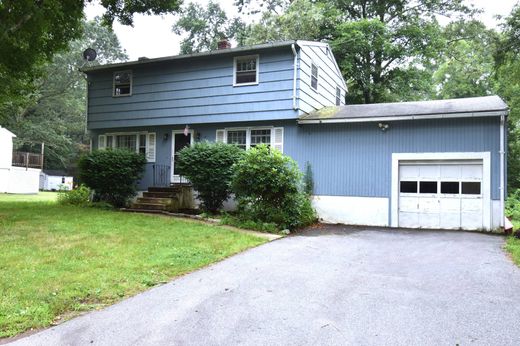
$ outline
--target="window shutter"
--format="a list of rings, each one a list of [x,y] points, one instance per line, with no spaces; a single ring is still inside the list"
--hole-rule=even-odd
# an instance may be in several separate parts
[[[98,138],[98,150],[104,150],[106,147],[106,135],[99,135]]]
[[[273,129],[272,142],[272,147],[273,147],[281,152],[283,152],[283,137],[284,131],[283,127],[278,127],[280,128],[275,128]]]
[[[146,158],[148,162],[155,162],[156,160],[156,134],[154,133],[149,133],[147,134],[146,153]]]
[[[216,142],[218,142],[225,143],[226,141],[225,134],[225,130],[216,130]]]

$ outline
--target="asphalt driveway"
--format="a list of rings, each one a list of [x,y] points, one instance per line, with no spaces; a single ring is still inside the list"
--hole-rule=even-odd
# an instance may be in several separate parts
[[[146,292],[101,311],[91,313],[18,341],[18,345],[289,345],[520,345],[520,270],[514,266],[503,251],[503,237],[476,233],[379,230],[353,230],[346,227],[329,226],[269,243]]]

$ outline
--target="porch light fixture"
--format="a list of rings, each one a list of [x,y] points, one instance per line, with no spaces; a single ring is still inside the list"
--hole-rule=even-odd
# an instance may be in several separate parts
[[[381,130],[382,131],[384,132],[385,131],[389,128],[389,125],[386,123],[379,123],[378,126]]]
[[[187,136],[189,135],[189,129],[190,131],[189,125],[186,125],[184,129],[184,135]]]
[[[166,141],[168,140],[169,136],[168,132],[167,134],[166,132],[163,137],[163,140]]]

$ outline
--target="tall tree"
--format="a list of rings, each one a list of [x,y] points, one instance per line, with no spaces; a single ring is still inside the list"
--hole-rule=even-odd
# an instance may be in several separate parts
[[[186,54],[204,51],[216,50],[218,41],[224,38],[237,40],[241,44],[243,40],[242,34],[245,29],[245,24],[238,18],[228,19],[227,15],[218,3],[210,0],[205,8],[198,4],[191,2],[180,11],[180,17],[174,24],[172,30],[179,35],[188,35],[181,42],[181,53]]]
[[[435,88],[434,97],[439,99],[483,96],[496,92],[496,80],[493,76],[494,68],[494,54],[499,35],[493,30],[488,28],[481,22],[476,20],[466,21],[460,20],[449,24],[443,29],[447,47],[441,51],[433,77],[433,81]]]
[[[81,37],[84,6],[93,0],[0,0],[0,80],[0,105],[11,102],[18,102],[19,94],[27,94],[33,91],[32,82],[44,72],[40,68],[43,64],[52,60],[54,54],[67,48],[70,41]],[[132,25],[134,13],[157,14],[173,12],[179,8],[180,0],[100,0],[100,4],[105,7],[106,11],[103,17],[105,24],[111,24],[116,19],[126,25]]]
[[[110,28],[102,25],[100,19],[83,23],[83,36],[71,42],[66,51],[55,54],[52,62],[46,64],[41,67],[41,76],[34,81],[34,91],[23,98],[22,102],[3,107],[3,124],[18,135],[16,143],[20,145],[28,145],[28,140],[46,143],[45,158],[45,168],[64,168],[70,165],[81,149],[81,145],[85,143],[87,139],[85,132],[85,110],[86,83],[84,75],[78,69],[86,63],[82,57],[83,50],[88,47],[96,49],[99,57],[92,64],[108,63],[126,60],[127,56],[122,49],[116,36]]]
[[[337,12],[329,6],[322,3],[316,3],[310,0],[295,0],[289,4],[281,15],[273,11],[264,11],[258,23],[251,24],[248,28],[248,35],[245,42],[247,44],[252,44],[275,41],[300,39],[303,40],[322,40],[326,38],[324,28],[331,27],[337,24]],[[278,3],[277,6],[283,6]],[[275,5],[271,4],[271,7]]]
[[[333,0],[334,5],[340,13],[340,18],[343,22],[336,30],[332,29],[334,37],[332,44],[343,71],[350,82],[350,94],[354,102],[370,103],[402,100],[413,96],[408,93],[404,99],[400,94],[403,87],[414,92],[419,98],[429,92],[429,75],[427,68],[433,59],[437,57],[445,44],[437,17],[442,16],[453,17],[471,13],[470,9],[463,5],[463,0],[384,0],[380,1],[364,0]]]
[[[509,119],[508,124],[509,128],[508,145],[508,188],[511,190],[520,188],[520,86],[520,3],[513,8],[511,13],[505,20],[502,27],[503,31],[503,36],[498,45],[495,56],[496,62],[496,76],[498,83],[498,94],[505,99],[510,109]]]

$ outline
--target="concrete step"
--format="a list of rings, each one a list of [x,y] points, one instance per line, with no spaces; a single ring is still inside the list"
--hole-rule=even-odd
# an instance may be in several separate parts
[[[160,203],[133,203],[132,205],[132,209],[136,209],[155,210],[165,210],[167,209],[167,205]]]
[[[154,193],[159,192],[174,193],[179,191],[179,187],[173,186],[171,187],[150,187],[148,188],[148,192],[152,192]]]
[[[172,198],[150,197],[140,197],[138,198],[137,199],[137,203],[141,203],[164,204],[171,204],[172,200],[176,198],[172,197]]]
[[[143,197],[146,198],[176,198],[177,195],[175,194],[178,192],[143,192]]]

